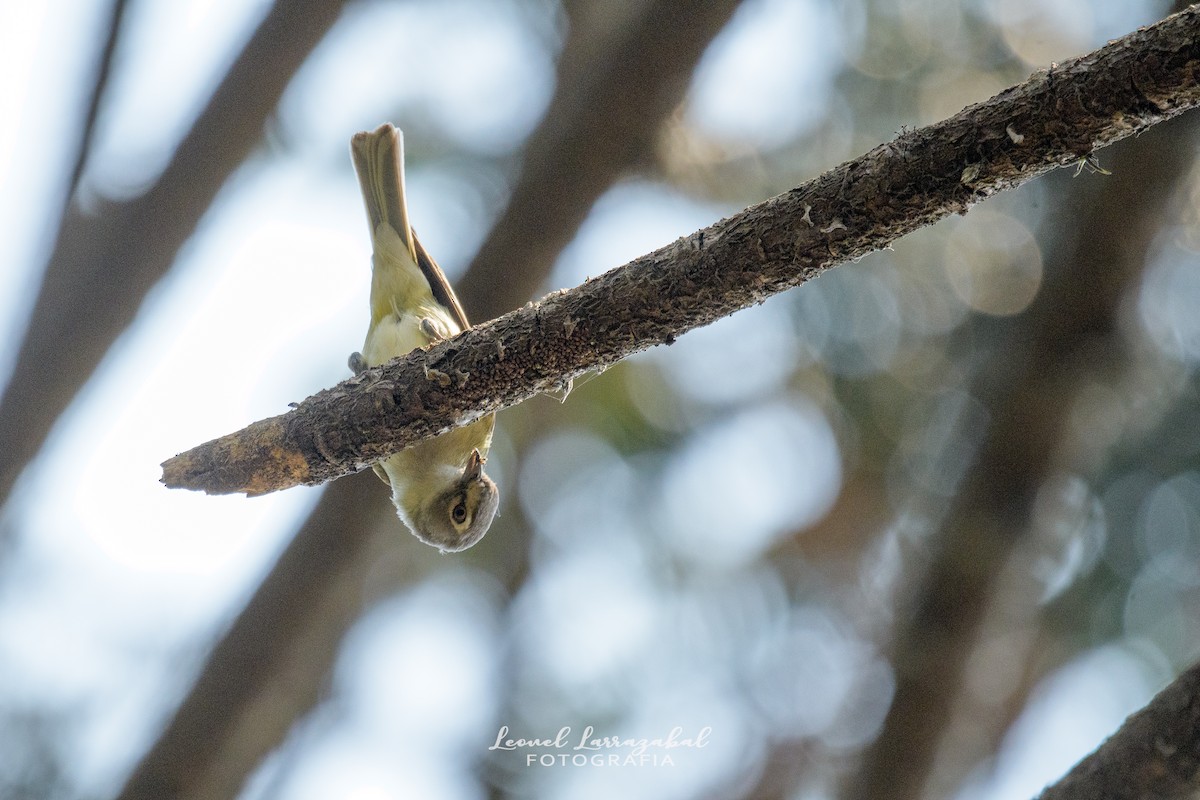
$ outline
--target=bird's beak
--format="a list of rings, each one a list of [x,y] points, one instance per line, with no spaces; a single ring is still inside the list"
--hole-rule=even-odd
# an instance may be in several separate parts
[[[484,460],[478,449],[474,449],[468,459],[464,474],[464,478],[469,481],[478,480],[482,472]]]

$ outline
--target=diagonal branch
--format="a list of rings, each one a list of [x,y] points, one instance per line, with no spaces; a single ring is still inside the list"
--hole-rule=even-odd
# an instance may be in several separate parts
[[[1200,664],[1192,666],[1153,698],[1147,706],[1129,717],[1119,730],[1094,752],[1075,766],[1066,776],[1039,795],[1039,800],[1133,800],[1137,798],[1194,798],[1200,795]]]
[[[109,16],[108,26],[104,42],[101,48],[82,126],[79,131],[76,157],[69,184],[70,190],[66,198],[68,205],[72,195],[78,189],[91,147],[96,125],[115,59],[120,34],[129,4],[127,0],[113,0]]]
[[[524,304],[538,290],[563,248],[568,244],[596,200],[626,170],[650,154],[663,121],[682,100],[696,64],[713,37],[724,26],[737,6],[737,0],[655,0],[638,4],[635,20],[622,21],[610,35],[596,35],[597,26],[580,18],[592,7],[582,3],[572,18],[569,39],[559,66],[559,86],[543,121],[527,143],[522,171],[509,203],[478,252],[457,290],[469,314],[492,309],[494,313],[478,315],[485,319]],[[614,8],[604,4],[593,7],[610,16]]]
[[[205,444],[164,463],[166,485],[223,493],[259,494],[299,484],[318,484],[356,471],[407,446],[564,384],[568,378],[590,369],[603,369],[624,358],[805,282],[829,268],[886,246],[897,238],[1056,168],[1089,157],[1093,151],[1200,104],[1200,9],[1192,8],[1050,70],[935,125],[911,131],[805,184],[565,292],[557,293],[424,352],[419,351],[310,397],[292,411]]]
[[[409,550],[395,560],[409,571],[394,580],[413,579],[428,568],[422,547],[410,536],[396,542],[394,512],[373,476],[359,475],[330,486],[254,595],[214,649],[186,698],[126,783],[120,800],[167,796],[183,798],[232,796],[245,784],[247,777],[284,739],[294,722],[318,703],[342,637],[364,606],[364,578],[388,558],[376,532],[386,521],[384,541]],[[643,8],[636,24],[624,24],[613,37],[598,37],[592,25],[573,22],[562,60],[575,66],[561,68],[555,100],[522,155],[523,171],[500,223],[504,236],[493,235],[459,286],[459,294],[472,315],[489,319],[523,302],[542,284],[558,253],[512,253],[517,242],[570,240],[581,217],[608,184],[572,182],[553,198],[556,205],[579,211],[545,216],[546,180],[565,173],[577,156],[607,149],[606,156],[588,162],[590,172],[615,177],[653,136],[685,91],[654,108],[661,91],[648,76],[688,74],[719,26],[714,17],[693,14],[685,32],[676,25],[663,30],[665,5],[681,10],[679,0],[653,0],[654,11]],[[503,282],[511,302],[488,290],[488,282],[472,277],[485,259],[509,263]],[[639,111],[624,125],[604,125],[588,110],[612,107],[615,97]],[[524,548],[506,550],[503,558],[524,559]],[[576,155],[566,160],[558,154],[564,147]]]

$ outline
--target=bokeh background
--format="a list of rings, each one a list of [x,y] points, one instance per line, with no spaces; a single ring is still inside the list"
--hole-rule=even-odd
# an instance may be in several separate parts
[[[1059,777],[1196,657],[1200,644],[1200,232],[1196,121],[1186,116],[1100,153],[1100,167],[1055,173],[761,305],[578,382],[565,403],[543,396],[501,414],[489,470],[502,489],[501,514],[483,543],[463,555],[441,556],[406,533],[371,473],[251,500],[168,491],[157,483],[160,461],[342,380],[366,329],[369,246],[347,148],[351,134],[390,120],[405,130],[412,220],[479,321],[596,274],[793,186],[912,127],[934,122],[1049,66],[1165,16],[1169,2],[1056,0],[396,1],[50,0],[0,6],[0,265],[0,376],[0,797],[9,798],[710,798],[1027,797]],[[672,764],[527,766],[524,752],[489,750],[503,725],[514,738],[553,738],[561,728],[636,739],[711,731],[705,747],[670,750]]]

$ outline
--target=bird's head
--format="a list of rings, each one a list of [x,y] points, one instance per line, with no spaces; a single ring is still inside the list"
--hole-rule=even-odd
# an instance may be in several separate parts
[[[495,483],[483,471],[484,460],[477,448],[469,456],[465,467],[455,481],[446,489],[433,495],[417,509],[411,518],[413,529],[417,537],[445,552],[455,552],[467,549],[479,541],[489,529],[498,507],[499,493]]]

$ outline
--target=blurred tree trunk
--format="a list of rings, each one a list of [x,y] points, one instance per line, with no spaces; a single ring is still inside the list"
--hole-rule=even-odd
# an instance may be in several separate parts
[[[1043,245],[1046,280],[1031,308],[1015,318],[977,323],[982,335],[995,342],[993,359],[981,366],[972,394],[989,410],[990,422],[985,440],[947,516],[930,543],[931,560],[913,599],[911,616],[903,617],[893,647],[898,689],[884,727],[843,796],[851,800],[884,797],[900,799],[923,797],[943,732],[949,722],[980,627],[1010,556],[1031,530],[1033,499],[1049,477],[1081,467],[1060,459],[1063,431],[1077,391],[1089,380],[1108,381],[1126,365],[1128,356],[1116,327],[1120,302],[1134,290],[1179,179],[1187,174],[1196,145],[1196,119],[1187,116],[1111,148],[1111,175],[1085,179],[1056,174],[1056,201],[1046,226],[1053,238]],[[948,794],[971,766],[946,754],[947,774],[929,789],[934,797]],[[994,744],[1001,731],[993,730],[988,737]],[[1033,595],[1025,612],[1034,615]]]
[[[163,276],[224,183],[260,141],[266,123],[293,74],[339,16],[344,0],[277,0],[225,76],[156,182],[142,196],[126,201],[97,200],[89,210],[68,204],[13,371],[0,399],[0,503],[5,502],[25,465],[37,454],[51,428],[117,338],[132,321],[147,293]]]
[[[385,489],[374,478],[361,474],[331,484],[265,581],[214,650],[191,691],[154,747],[147,753],[121,793],[121,799],[170,797],[180,798],[234,797],[257,765],[282,742],[296,721],[313,708],[332,668],[341,639],[363,609],[362,579],[386,552],[403,555],[388,560],[410,565],[390,579],[397,584],[415,580],[429,565],[430,550],[408,535],[393,515]],[[526,301],[546,278],[561,247],[571,239],[592,204],[614,179],[640,159],[669,114],[682,99],[690,75],[709,41],[721,30],[736,4],[655,0],[640,4],[630,23],[611,33],[613,46],[576,52],[596,42],[589,29],[574,28],[564,53],[560,81],[546,118],[531,137],[512,201],[461,283],[463,303],[473,318],[488,319]],[[615,123],[595,116],[619,96],[632,112]],[[516,563],[507,566],[515,588],[525,570],[523,548]],[[587,181],[563,180],[576,169],[573,159],[586,166]],[[546,212],[549,195],[557,208],[553,215]]]
[[[559,66],[559,86],[544,120],[528,141],[528,155],[507,207],[494,226],[457,289],[469,316],[476,308],[487,312],[477,318],[487,320],[523,304],[541,288],[561,250],[568,244],[596,200],[625,171],[650,158],[663,123],[683,99],[695,66],[711,40],[726,25],[739,0],[676,0],[635,0],[623,4],[624,14],[611,14],[614,4],[577,3],[572,15],[568,38]]]

